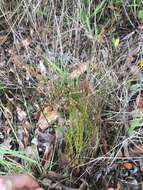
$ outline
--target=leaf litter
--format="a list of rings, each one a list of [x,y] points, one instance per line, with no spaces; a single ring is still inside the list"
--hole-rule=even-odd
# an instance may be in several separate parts
[[[83,18],[80,21],[79,12],[77,17],[78,21],[74,21],[72,26],[77,25],[78,30],[72,28],[67,30],[65,26],[70,27],[70,22],[69,17],[60,16],[54,11],[60,12],[60,4],[50,4],[51,14],[56,14],[49,18],[56,18],[48,25],[49,29],[44,25],[46,13],[38,12],[32,19],[38,19],[37,26],[41,23],[40,27],[35,28],[27,25],[28,19],[28,14],[21,18],[17,26],[17,20],[12,28],[5,23],[2,28],[0,39],[2,54],[0,54],[0,82],[0,152],[4,149],[8,151],[4,154],[0,154],[3,162],[11,161],[11,164],[17,163],[18,169],[27,166],[31,173],[39,179],[46,189],[82,190],[87,189],[105,189],[109,190],[134,189],[142,189],[143,177],[143,163],[142,156],[143,152],[142,141],[143,128],[142,121],[142,110],[143,106],[142,93],[142,26],[140,23],[136,30],[132,26],[132,11],[128,14],[126,9],[129,2],[122,8],[114,2],[108,4],[104,1],[100,6],[94,6],[100,2],[93,2],[91,7],[87,1],[82,11]],[[90,16],[88,15],[90,11],[85,10],[88,5],[91,10],[98,7],[106,7],[101,14],[99,9],[96,16],[100,16],[97,20],[99,31],[94,31],[93,23],[88,23],[93,20],[94,15]],[[23,151],[29,158],[36,159],[38,166],[34,163],[32,166],[18,156],[19,151]],[[114,18],[109,19],[108,23],[103,17],[108,18],[111,11],[114,12]],[[1,162],[0,167],[3,172],[8,172]],[[72,10],[69,5],[67,11],[70,16]],[[62,25],[61,23],[63,18],[67,21]],[[93,33],[97,33],[97,42],[95,37]],[[13,168],[12,173],[17,172],[17,166],[15,172]],[[141,9],[137,15],[141,15]],[[10,151],[16,151],[15,155]],[[49,2],[44,1],[45,5]]]

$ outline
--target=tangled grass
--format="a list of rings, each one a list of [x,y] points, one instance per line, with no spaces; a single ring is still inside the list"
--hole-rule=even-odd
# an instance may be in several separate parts
[[[1,0],[0,3],[0,69],[0,85],[1,107],[3,113],[6,106],[7,98],[22,96],[24,108],[27,110],[29,120],[32,124],[32,117],[29,108],[31,106],[28,99],[30,90],[37,98],[34,103],[42,101],[42,105],[49,104],[59,104],[60,109],[64,107],[60,114],[68,114],[65,117],[70,127],[67,131],[66,136],[67,145],[66,150],[74,161],[69,168],[69,175],[77,168],[76,175],[71,175],[79,180],[82,175],[88,182],[89,174],[93,174],[97,178],[98,174],[105,169],[109,169],[113,163],[123,158],[121,150],[130,152],[125,158],[134,159],[135,155],[132,154],[131,145],[138,146],[142,139],[142,117],[138,115],[134,116],[132,111],[136,111],[136,96],[142,92],[142,74],[138,66],[142,56],[142,10],[143,2],[137,0],[132,2],[128,1],[124,2],[120,0],[99,0],[95,1],[89,0],[67,1],[52,0],[48,1],[35,0],[9,1]],[[8,123],[13,129],[16,134],[15,124],[14,126],[15,121],[7,116],[6,119]],[[79,66],[88,65],[84,72],[79,71]],[[74,70],[77,75],[74,79],[69,78]],[[61,96],[65,106],[59,103]],[[135,122],[139,116],[139,123]],[[96,188],[92,180],[91,184]],[[18,151],[17,155],[22,155]],[[79,173],[79,168],[83,168]],[[34,109],[37,109],[35,105]]]

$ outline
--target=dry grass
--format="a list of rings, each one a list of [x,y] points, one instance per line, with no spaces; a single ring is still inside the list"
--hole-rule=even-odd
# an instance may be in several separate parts
[[[23,105],[27,112],[30,123],[32,122],[28,99],[31,92],[41,98],[37,99],[35,104],[41,104],[38,102],[42,101],[42,105],[51,104],[57,104],[60,96],[68,100],[73,105],[68,107],[67,113],[76,119],[76,121],[83,123],[87,121],[95,131],[86,131],[87,137],[84,131],[78,131],[78,125],[75,133],[79,132],[78,138],[74,138],[73,134],[67,132],[68,146],[70,150],[70,155],[76,153],[75,163],[68,171],[73,177],[78,183],[81,176],[90,181],[89,174],[93,174],[97,178],[98,174],[105,170],[110,169],[115,161],[126,159],[133,159],[140,156],[132,155],[131,146],[139,146],[142,142],[142,128],[137,126],[130,132],[131,120],[136,119],[129,110],[136,111],[134,104],[136,104],[136,97],[142,90],[142,74],[138,68],[138,63],[142,58],[142,45],[141,36],[142,29],[138,27],[141,21],[138,15],[143,3],[142,1],[134,1],[134,3],[113,0],[107,1],[102,1],[80,0],[76,1],[40,0],[21,0],[8,1],[0,0],[0,17],[1,21],[0,26],[0,81],[0,92],[2,105],[6,106],[7,97],[13,96],[19,99],[22,94]],[[76,118],[80,108],[85,110],[87,107],[82,107],[84,101],[83,96],[89,104],[90,105],[86,112],[80,110],[81,118]],[[76,100],[77,105],[74,107],[73,98],[71,94],[76,92],[81,93],[82,90],[82,98],[79,94]],[[83,73],[76,68],[83,63],[89,65]],[[77,69],[78,77],[71,82],[70,74]],[[14,126],[14,119],[7,118],[8,123]],[[84,135],[88,138],[88,143],[84,142]],[[91,151],[87,151],[88,148],[95,150],[91,155]],[[115,42],[119,37],[119,44],[115,44]],[[82,155],[82,161],[76,160]],[[134,87],[134,84],[139,84],[138,88]],[[72,175],[76,169],[77,175]],[[92,180],[90,183],[96,187]],[[90,133],[96,131],[96,135]],[[79,145],[75,139],[80,141]],[[125,157],[123,155],[121,150],[123,150]],[[81,124],[83,130],[84,124]],[[76,84],[78,84],[78,91]],[[35,105],[34,109],[37,109]]]

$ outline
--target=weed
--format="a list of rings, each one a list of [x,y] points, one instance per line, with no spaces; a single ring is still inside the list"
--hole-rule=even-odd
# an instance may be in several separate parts
[[[69,117],[70,125],[67,131],[66,138],[67,136],[67,150],[69,150],[69,154],[76,157],[78,159],[83,159],[84,156],[82,155],[86,155],[85,151],[90,145],[90,141],[92,138],[93,133],[94,135],[94,128],[90,114],[91,114],[92,110],[89,111],[89,107],[88,102],[78,95],[74,94],[75,97],[76,95],[76,101],[74,97],[72,97],[74,101],[72,104],[72,102],[70,103],[71,105],[69,108]]]
[[[134,133],[134,131],[142,127],[143,125],[143,114],[142,117],[136,118],[133,119],[130,123],[130,127],[128,131],[128,132],[130,135]]]
[[[62,129],[58,128],[65,136],[66,146],[64,150],[73,162],[64,172],[68,175],[70,172],[69,168],[81,165],[86,165],[90,161],[94,164],[99,159],[102,154],[102,159],[106,158],[112,148],[116,147],[117,143],[121,144],[122,138],[126,139],[125,130],[132,134],[137,129],[141,129],[142,125],[142,115],[134,118],[129,122],[126,116],[126,108],[130,102],[130,99],[138,92],[141,87],[137,85],[130,88],[131,84],[127,85],[131,73],[126,72],[126,68],[131,66],[126,64],[130,50],[134,52],[130,46],[130,42],[135,46],[133,33],[140,33],[136,26],[134,31],[127,25],[137,26],[142,22],[143,14],[143,0],[137,0],[128,1],[118,0],[82,0],[74,1],[46,0],[42,1],[38,0],[15,0],[9,1],[1,0],[0,5],[0,17],[3,21],[0,23],[2,38],[6,33],[7,40],[0,48],[4,49],[4,59],[6,62],[4,71],[6,84],[0,81],[0,95],[5,94],[9,83],[9,67],[14,73],[14,90],[12,91],[10,101],[14,101],[11,113],[14,111],[19,99],[23,98],[23,104],[21,105],[27,113],[30,123],[37,122],[37,118],[39,111],[38,102],[44,109],[45,103],[50,105],[54,108],[56,107],[65,123]],[[25,152],[15,151],[0,150],[1,159],[0,164],[2,173],[18,173],[27,171],[30,173],[34,172],[32,166],[36,165],[41,175],[43,171],[38,157],[31,159]],[[73,81],[70,76],[70,70],[83,61],[90,62],[91,66],[88,71],[83,72],[82,76],[75,77]],[[3,113],[6,121],[7,128],[12,131],[18,143],[19,143],[14,124],[16,119],[15,114],[7,115]],[[23,63],[19,65],[12,62],[12,56],[8,53],[12,50],[23,59]],[[35,93],[25,97],[25,91],[19,89],[31,86],[34,82],[34,88],[38,87]],[[39,58],[45,61],[44,67],[46,71],[44,75],[38,73]],[[53,160],[48,170],[57,169],[58,161]],[[96,179],[105,172],[106,169],[98,171],[98,176],[96,176],[96,166],[93,164],[94,172]],[[2,111],[8,107],[4,100],[0,105]],[[92,90],[83,88],[86,82],[92,86]],[[35,106],[32,119],[29,107]],[[34,67],[33,71],[27,66],[29,63]],[[34,101],[36,92],[39,102]],[[32,105],[28,105],[28,97]],[[98,43],[98,37],[101,44]],[[0,62],[3,62],[0,56]],[[129,95],[128,90],[132,92]],[[84,171],[92,171],[88,169]],[[97,189],[105,189],[99,187]],[[129,32],[129,35],[125,35]]]
[[[89,93],[88,95],[81,87],[81,81],[80,76],[78,79],[74,80],[73,81],[68,78],[66,80],[61,78],[59,75],[60,79],[61,80],[54,81],[53,85],[55,85],[53,89],[49,94],[51,102],[54,104],[57,102],[59,102],[60,110],[62,118],[63,116],[68,121],[68,125],[64,126],[64,128],[66,128],[65,134],[66,140],[66,152],[74,162],[72,166],[80,164],[85,163],[87,159],[87,154],[89,158],[93,153],[94,152],[91,147],[95,146],[98,148],[100,136],[99,132],[100,130],[100,125],[98,126],[95,125],[94,116],[94,114],[100,115],[100,113],[98,113],[99,108],[95,107],[98,105],[89,95],[90,98],[88,98]],[[56,71],[58,70],[54,67],[51,67]],[[64,71],[59,71],[58,74],[60,74]],[[100,105],[100,109],[102,109],[102,106]],[[62,103],[61,105],[60,103],[61,101]],[[95,112],[96,109],[96,114]]]
[[[27,172],[31,174],[33,173],[33,166],[37,167],[39,171],[43,171],[41,166],[38,160],[38,158],[36,155],[35,159],[29,158],[24,151],[21,151],[7,150],[4,148],[0,148],[0,155],[1,159],[0,160],[0,164],[1,172],[10,173],[8,174],[15,173],[20,173]]]
[[[4,82],[0,81],[0,95],[4,95],[6,93],[7,89],[7,88]]]
[[[58,74],[63,80],[67,80],[69,77],[69,73],[64,65],[62,64],[56,63],[58,64],[54,63],[53,63],[45,57],[44,58],[46,63],[53,71],[54,69],[54,72]]]
[[[95,11],[92,11],[93,7],[93,2],[90,0],[83,0],[82,7],[80,11],[80,18],[82,23],[85,27],[86,31],[87,31],[91,34],[93,35],[92,32],[92,27],[91,27],[93,24],[95,19],[100,18],[103,11],[106,5],[106,0],[100,1],[102,2],[97,5],[96,6],[94,10]]]

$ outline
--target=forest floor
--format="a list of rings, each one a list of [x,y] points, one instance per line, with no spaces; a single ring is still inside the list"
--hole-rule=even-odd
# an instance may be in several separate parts
[[[51,189],[60,190],[84,190],[88,189],[101,190],[143,190],[143,184],[143,0],[137,0],[132,1],[112,0],[16,0],[0,0],[0,7],[0,174],[28,173],[36,177],[45,190]]]

